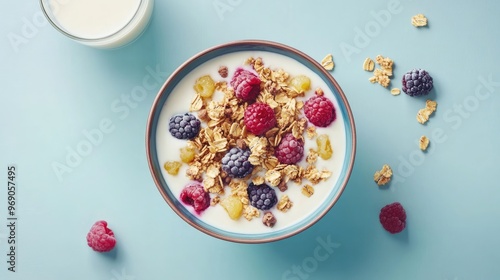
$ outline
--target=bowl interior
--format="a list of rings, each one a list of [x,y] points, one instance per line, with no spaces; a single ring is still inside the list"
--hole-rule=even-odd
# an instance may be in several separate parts
[[[291,47],[273,42],[265,41],[239,41],[214,47],[196,55],[180,66],[167,80],[160,90],[153,104],[148,121],[146,136],[146,147],[149,166],[156,185],[161,194],[173,210],[184,220],[202,232],[218,238],[230,241],[244,243],[260,243],[280,240],[299,233],[312,225],[327,213],[340,197],[347,183],[353,166],[356,147],[356,137],[353,116],[347,100],[342,90],[330,73],[314,60],[305,54]],[[337,102],[336,114],[341,114],[345,130],[345,153],[341,167],[340,174],[332,190],[323,201],[314,211],[310,212],[306,218],[288,227],[273,231],[255,234],[247,234],[237,233],[215,227],[203,221],[199,217],[188,210],[177,198],[168,185],[162,173],[163,163],[158,159],[157,140],[158,129],[166,129],[158,127],[161,112],[170,94],[173,90],[186,75],[204,63],[219,56],[244,51],[254,51],[275,53],[286,56],[295,60],[311,70],[323,80],[333,94]]]

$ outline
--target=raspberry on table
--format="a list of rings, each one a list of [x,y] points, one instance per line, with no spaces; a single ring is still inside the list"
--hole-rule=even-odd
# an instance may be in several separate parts
[[[249,105],[244,113],[244,122],[248,130],[252,133],[256,135],[262,135],[270,129],[276,125],[276,118],[273,109],[267,104],[258,102],[253,104]]]
[[[386,230],[392,234],[399,233],[405,228],[406,224],[406,213],[403,207],[399,202],[394,202],[396,203],[389,204],[383,207],[380,212],[379,216],[380,222],[384,228]]]
[[[116,239],[115,239],[113,231],[107,227],[107,222],[102,220],[101,220],[94,223],[87,235],[86,238],[88,246],[92,248],[94,251],[101,252],[106,252],[111,251],[115,247],[116,243]]]
[[[285,164],[294,164],[298,162],[302,159],[304,152],[304,144],[303,140],[295,138],[292,133],[287,133],[289,134],[284,135],[280,142],[280,144],[276,147],[275,151],[275,155],[280,163]]]
[[[197,182],[193,182],[185,186],[180,195],[180,200],[184,203],[193,206],[194,210],[198,213],[200,213],[206,209],[210,204],[210,197],[209,193],[205,191],[203,186]]]
[[[257,97],[260,92],[260,86],[261,82],[259,77],[254,73],[248,70],[241,68],[237,68],[229,84],[233,87],[236,97],[244,101],[253,101]]]
[[[310,122],[316,126],[321,127],[327,127],[330,123],[334,121],[336,117],[336,112],[333,103],[329,99],[324,96],[315,95],[310,98],[305,102],[304,107],[304,111],[307,118]]]
[[[191,139],[195,138],[198,134],[200,130],[201,123],[199,119],[198,119],[193,115],[189,113],[184,113],[186,114],[181,114],[175,115],[170,118],[169,125],[169,130],[172,136],[178,139],[184,140],[187,139]]]
[[[265,184],[257,185],[250,183],[247,189],[248,196],[250,200],[250,204],[258,209],[263,210],[267,210],[273,207],[277,202],[277,197],[274,189],[269,186]]]
[[[227,173],[230,177],[237,178],[243,178],[250,174],[253,170],[253,166],[248,159],[251,155],[251,151],[247,148],[248,149],[242,149],[237,147],[233,147],[226,153],[222,159],[222,170]]]
[[[433,87],[433,79],[428,72],[422,69],[414,69],[404,74],[402,80],[402,90],[408,95],[414,97],[428,95]]]

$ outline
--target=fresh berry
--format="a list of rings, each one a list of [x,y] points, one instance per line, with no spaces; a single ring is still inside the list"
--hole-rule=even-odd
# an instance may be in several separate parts
[[[336,112],[333,103],[327,98],[323,96],[319,96],[315,95],[307,100],[304,105],[304,111],[307,118],[310,122],[316,126],[321,127],[327,127],[330,123],[334,121],[336,117]]]
[[[240,199],[236,196],[230,196],[226,198],[225,198],[220,201],[221,206],[226,210],[231,219],[236,220],[237,220],[241,217],[243,209],[243,205]]]
[[[222,159],[222,167],[223,171],[227,173],[230,177],[237,178],[242,178],[246,176],[251,173],[253,169],[253,165],[249,162],[248,157],[249,159],[251,153],[249,149],[241,149],[237,147],[232,147],[225,155]]]
[[[183,203],[193,206],[194,210],[198,213],[203,212],[210,204],[210,197],[209,193],[205,191],[203,186],[197,182],[193,182],[184,187],[185,188],[181,191],[180,198]]]
[[[204,98],[208,98],[212,96],[215,91],[215,82],[208,74],[197,79],[193,87],[196,92],[202,97]]]
[[[172,136],[178,139],[191,139],[197,136],[200,130],[201,122],[193,115],[189,113],[184,113],[186,114],[181,114],[175,115],[170,118],[169,125],[169,130]]]
[[[237,68],[229,84],[233,87],[236,97],[244,101],[252,101],[256,98],[260,91],[260,86],[261,82],[258,76],[254,73],[250,71],[246,70],[242,68]]]
[[[400,203],[396,202],[391,204],[390,204],[383,207],[380,212],[379,217],[381,223],[384,228],[385,229],[392,234],[399,233],[405,228],[406,224],[406,213],[403,207]]]
[[[265,184],[257,185],[250,183],[247,189],[248,196],[250,200],[251,205],[261,210],[267,210],[273,207],[277,202],[277,197],[274,189],[269,186]]]
[[[263,134],[276,125],[276,118],[273,110],[268,104],[264,103],[257,102],[248,106],[244,114],[244,122],[248,130],[252,133],[256,135],[261,135]]]
[[[302,140],[294,137],[292,133],[288,133],[282,138],[280,143],[275,151],[275,155],[281,164],[294,164],[298,162],[302,159],[304,152],[304,144]]]
[[[116,239],[115,239],[113,231],[107,227],[107,222],[102,220],[94,223],[94,224],[91,228],[86,237],[87,243],[89,247],[98,252],[107,252],[111,250],[115,247],[116,243]]]
[[[433,87],[433,79],[428,72],[422,69],[413,69],[405,74],[402,79],[402,89],[407,95],[415,97],[426,95],[430,92]]]

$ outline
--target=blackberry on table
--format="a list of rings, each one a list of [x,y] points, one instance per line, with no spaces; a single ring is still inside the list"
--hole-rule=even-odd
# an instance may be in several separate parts
[[[405,74],[402,79],[402,89],[406,94],[410,96],[415,97],[426,95],[430,92],[433,87],[433,79],[428,72],[422,69],[413,69]]]

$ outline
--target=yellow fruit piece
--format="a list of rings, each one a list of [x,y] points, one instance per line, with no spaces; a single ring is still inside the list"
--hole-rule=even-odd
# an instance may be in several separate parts
[[[237,220],[241,217],[243,210],[243,205],[241,201],[238,197],[234,196],[230,196],[220,201],[221,206],[225,209],[231,219],[236,220]]]
[[[175,161],[169,161],[164,164],[164,167],[168,174],[173,175],[177,175],[182,164],[182,163]]]
[[[330,159],[333,153],[333,149],[332,149],[328,135],[324,134],[317,136],[316,142],[318,147],[318,151],[317,151],[321,158],[325,160]]]
[[[189,163],[193,161],[195,157],[195,149],[191,147],[184,147],[180,149],[180,155],[181,161],[185,163]]]
[[[309,90],[311,86],[311,81],[307,76],[303,75],[301,75],[294,77],[290,82],[291,87],[292,87],[298,92],[305,92]]]
[[[194,89],[200,96],[204,98],[208,98],[210,97],[214,94],[215,88],[215,82],[208,74],[197,79],[194,85]]]

